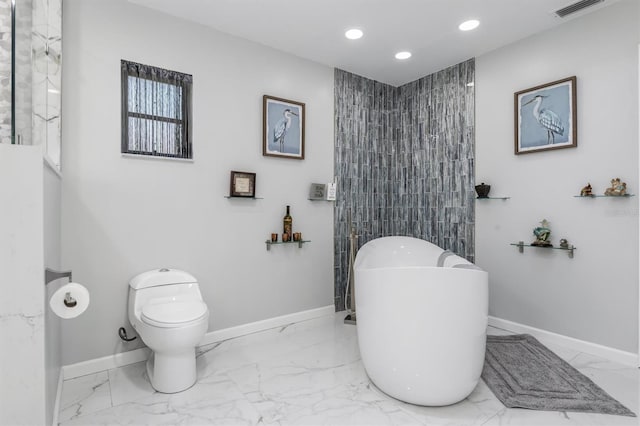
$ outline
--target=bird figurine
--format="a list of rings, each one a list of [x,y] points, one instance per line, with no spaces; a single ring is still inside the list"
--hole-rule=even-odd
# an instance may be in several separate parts
[[[540,223],[541,226],[534,228],[533,233],[537,239],[530,245],[547,247],[551,247],[552,245],[549,239],[551,232],[549,226],[549,222],[544,218]]]
[[[279,144],[279,150],[281,153],[284,152],[284,146],[286,134],[287,134],[290,127],[291,127],[292,115],[297,116],[299,115],[287,108],[283,112],[283,116],[276,124],[273,131],[273,144]]]
[[[587,186],[583,187],[580,192],[580,195],[585,197],[588,196],[593,197],[591,184],[589,183],[588,182]]]
[[[621,181],[620,178],[611,179],[611,187],[606,189],[604,195],[609,196],[624,196],[626,193],[626,183]]]
[[[560,118],[556,113],[551,110],[543,108],[541,106],[543,99],[548,96],[537,95],[523,105],[523,107],[531,103],[535,102],[533,113],[534,116],[539,125],[545,129],[547,133],[547,144],[555,144],[555,134],[562,136],[564,133],[564,127]]]

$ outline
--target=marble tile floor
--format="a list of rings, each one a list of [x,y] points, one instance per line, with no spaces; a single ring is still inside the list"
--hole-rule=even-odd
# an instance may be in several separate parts
[[[367,377],[360,359],[355,326],[343,324],[344,311],[334,315],[293,324],[198,348],[198,383],[191,388],[178,394],[163,394],[154,391],[147,380],[144,362],[64,381],[59,418],[60,425],[361,425],[449,425],[453,426],[480,425],[526,425],[530,426],[581,425],[638,425],[638,418],[567,412],[549,412],[505,408],[481,380],[472,394],[462,402],[446,407],[422,407],[404,403],[387,396],[373,385]],[[639,410],[640,370],[618,364],[587,354],[549,345],[552,350],[637,414]],[[502,330],[490,328],[489,334],[510,334]]]

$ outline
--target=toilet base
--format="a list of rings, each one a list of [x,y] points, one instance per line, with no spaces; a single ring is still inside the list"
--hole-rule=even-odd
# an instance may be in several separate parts
[[[183,391],[193,386],[196,382],[197,377],[196,372],[196,361],[195,348],[191,348],[190,350],[176,354],[175,353],[163,354],[152,352],[149,357],[146,364],[147,374],[153,388],[157,391],[163,393],[175,393]]]

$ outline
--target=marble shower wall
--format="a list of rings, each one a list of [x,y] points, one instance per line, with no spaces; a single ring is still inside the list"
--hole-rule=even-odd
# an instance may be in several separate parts
[[[475,63],[473,59],[397,88],[337,69],[335,73],[335,167],[338,189],[334,220],[335,254],[335,301],[337,310],[343,309],[348,270],[349,238],[349,216],[358,235],[357,248],[375,238],[393,235],[404,235],[425,239],[474,262],[474,89],[466,84],[474,80]]]
[[[62,24],[62,0],[33,0],[33,28],[31,41],[33,54],[32,75],[33,131],[32,139],[34,145],[43,145],[43,151],[48,159],[60,170],[61,122],[60,114],[61,106]]]

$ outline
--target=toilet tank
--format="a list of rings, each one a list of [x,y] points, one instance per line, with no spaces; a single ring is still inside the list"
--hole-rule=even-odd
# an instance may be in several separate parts
[[[164,300],[169,301],[202,301],[202,297],[198,283],[195,277],[188,273],[180,270],[163,268],[142,273],[132,278],[129,283],[129,295],[128,308],[130,319],[134,315],[138,318],[143,306],[153,300],[157,303]]]

